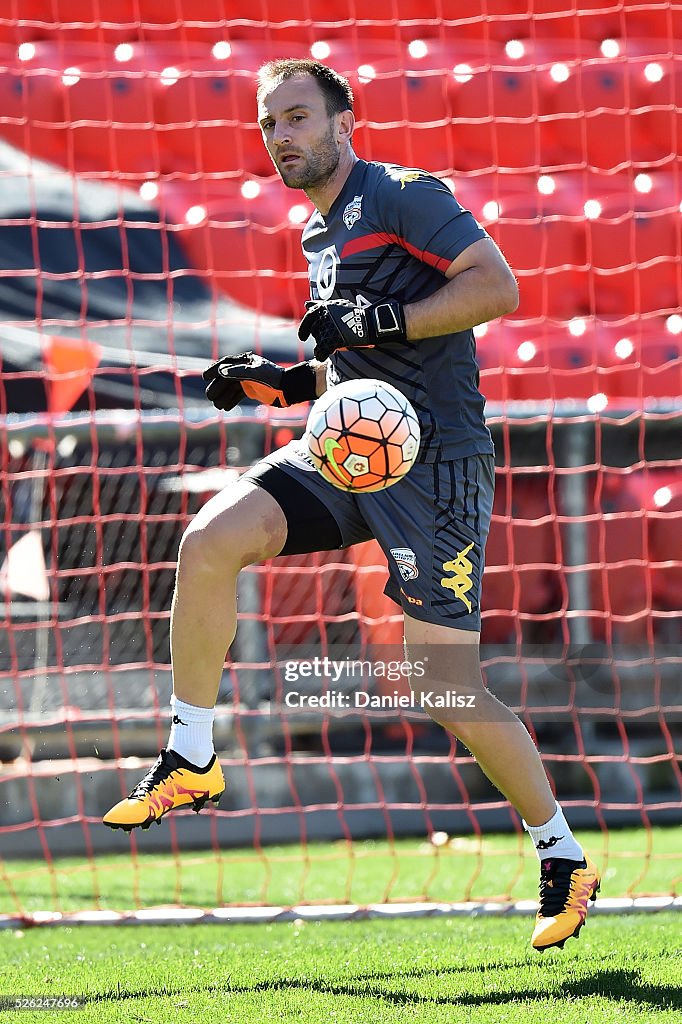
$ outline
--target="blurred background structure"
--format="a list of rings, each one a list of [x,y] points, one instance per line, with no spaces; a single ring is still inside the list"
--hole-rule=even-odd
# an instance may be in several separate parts
[[[102,812],[127,789],[167,737],[169,684],[168,620],[178,540],[194,511],[241,470],[304,430],[305,408],[275,412],[246,404],[223,417],[205,403],[200,372],[215,357],[252,348],[284,363],[305,358],[295,330],[309,290],[299,236],[312,208],[304,194],[285,189],[270,166],[255,118],[255,74],[265,59],[311,55],[349,76],[356,96],[358,155],[425,168],[439,175],[496,239],[518,276],[522,299],[515,315],[476,329],[483,390],[497,450],[497,490],[485,581],[482,636],[488,684],[521,713],[541,745],[558,793],[580,825],[602,828],[680,820],[680,670],[682,666],[682,192],[679,138],[682,127],[682,5],[669,2],[523,0],[376,0],[368,11],[359,3],[264,0],[7,0],[0,16],[0,856],[52,858],[127,849],[130,842],[97,826]],[[436,726],[398,716],[291,716],[281,712],[282,652],[342,654],[382,650],[400,654],[401,614],[382,594],[386,573],[378,547],[372,544],[330,555],[280,559],[243,572],[238,636],[226,664],[215,735],[231,781],[222,810],[174,821],[134,841],[134,850],[266,846],[276,840],[343,839],[342,859],[358,837],[521,828],[467,756]]]

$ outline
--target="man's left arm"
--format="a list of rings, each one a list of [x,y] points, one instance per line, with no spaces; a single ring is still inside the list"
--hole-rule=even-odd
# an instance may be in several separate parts
[[[504,257],[495,243],[489,236],[473,242],[454,259],[446,271],[447,282],[429,297],[403,306],[407,341],[413,341],[460,332],[514,311],[518,307],[519,293],[515,278]]]
[[[518,288],[514,277],[500,250],[488,235],[472,242],[454,258],[445,271],[446,283],[428,298],[405,305],[389,296],[369,306],[362,307],[346,300],[308,303],[309,308],[299,327],[299,338],[304,341],[312,336],[316,343],[314,353],[316,360],[325,360],[332,352],[341,349],[410,342],[460,332],[515,310],[518,304]]]

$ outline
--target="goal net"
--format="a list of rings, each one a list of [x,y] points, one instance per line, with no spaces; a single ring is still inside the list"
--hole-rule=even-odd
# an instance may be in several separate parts
[[[403,706],[402,615],[383,592],[387,570],[375,543],[315,556],[289,557],[245,569],[239,581],[239,632],[225,662],[214,735],[229,786],[219,809],[171,814],[158,829],[129,836],[102,828],[101,815],[137,782],[168,737],[170,693],[169,614],[179,539],[197,508],[257,459],[304,432],[305,408],[272,412],[248,403],[223,416],[204,400],[200,370],[213,358],[250,349],[285,364],[307,357],[295,332],[308,292],[299,236],[312,208],[304,194],[287,191],[272,170],[255,121],[255,75],[272,56],[314,56],[348,76],[356,95],[358,155],[425,168],[441,177],[499,243],[518,277],[522,299],[516,314],[476,329],[481,385],[496,446],[496,494],[483,594],[482,654],[487,685],[528,725],[567,815],[604,869],[606,895],[619,907],[671,905],[680,887],[672,828],[681,816],[682,521],[682,352],[679,135],[682,88],[682,6],[667,2],[377,0],[373,5],[192,0],[15,0],[0,15],[0,922],[58,920],[60,915],[150,914],[161,905],[213,910],[218,917],[304,915],[307,906],[460,908],[523,906],[535,896],[536,862],[517,817],[463,748],[419,710]],[[337,692],[364,695],[349,708],[332,705]],[[353,665],[373,666],[359,681]]]

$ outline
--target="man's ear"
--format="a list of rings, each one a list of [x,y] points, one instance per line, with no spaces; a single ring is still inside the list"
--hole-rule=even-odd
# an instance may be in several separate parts
[[[355,121],[354,112],[348,109],[341,112],[337,115],[337,137],[340,142],[350,142],[354,131]]]

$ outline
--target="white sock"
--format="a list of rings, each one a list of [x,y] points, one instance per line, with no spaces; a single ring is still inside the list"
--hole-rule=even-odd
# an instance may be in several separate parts
[[[530,826],[523,820],[523,826],[530,835],[540,860],[551,858],[559,858],[580,861],[584,859],[584,854],[582,848],[573,835],[560,806],[556,804],[555,814],[544,824],[539,826]]]
[[[183,757],[194,765],[201,768],[206,766],[214,754],[214,749],[212,732],[215,709],[195,706],[182,701],[173,695],[170,702],[172,719],[168,748]]]

